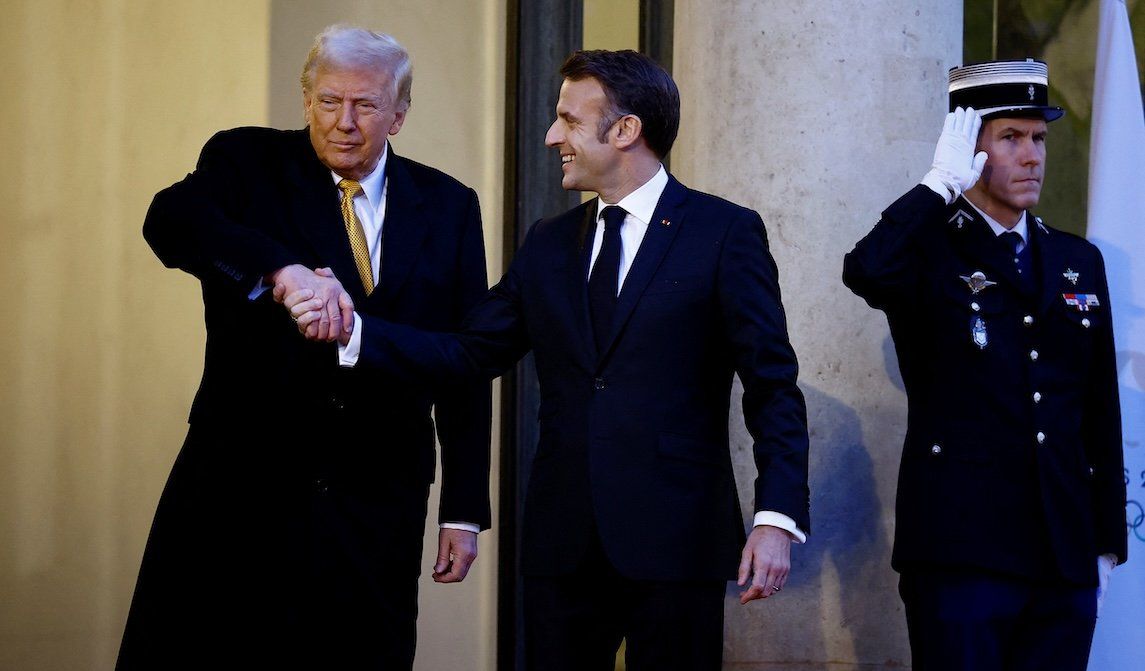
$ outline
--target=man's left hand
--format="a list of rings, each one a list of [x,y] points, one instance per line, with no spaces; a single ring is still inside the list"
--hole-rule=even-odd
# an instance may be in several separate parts
[[[476,558],[478,553],[477,533],[459,529],[442,528],[439,532],[439,545],[437,561],[434,567],[432,577],[435,582],[442,583],[453,583],[463,581]]]
[[[786,583],[790,569],[790,555],[791,535],[786,531],[775,526],[761,525],[754,528],[748,538],[741,556],[737,584],[742,587],[748,584],[750,577],[750,586],[740,594],[741,605],[756,599],[765,599],[779,592]]]

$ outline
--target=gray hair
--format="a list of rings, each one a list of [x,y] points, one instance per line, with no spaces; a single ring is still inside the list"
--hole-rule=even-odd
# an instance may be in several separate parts
[[[312,89],[314,75],[319,67],[358,66],[382,69],[391,75],[394,88],[392,92],[396,102],[408,107],[411,101],[412,75],[412,65],[408,52],[390,35],[343,24],[335,24],[327,27],[317,35],[309,52],[300,77],[303,92],[309,93]]]

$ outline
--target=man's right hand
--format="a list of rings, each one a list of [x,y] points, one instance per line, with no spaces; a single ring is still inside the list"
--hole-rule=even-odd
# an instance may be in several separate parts
[[[308,339],[329,342],[347,339],[354,326],[353,312],[354,308],[353,301],[330,270],[323,268],[312,271],[304,266],[295,264],[280,269],[271,274],[270,279],[274,285],[273,298],[281,303],[289,296],[304,295],[316,305],[318,314],[315,319],[298,325]],[[298,324],[298,319],[292,314]],[[287,305],[288,310],[293,306]]]
[[[959,108],[947,115],[935,150],[932,168],[923,179],[922,183],[946,198],[948,205],[972,187],[979,178],[988,157],[985,151],[974,152],[982,123],[981,116],[974,108]]]

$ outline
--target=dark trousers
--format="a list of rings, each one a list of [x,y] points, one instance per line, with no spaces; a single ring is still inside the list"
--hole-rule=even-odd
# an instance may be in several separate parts
[[[719,671],[722,661],[724,581],[641,581],[622,577],[611,565],[597,539],[575,572],[563,576],[524,576],[524,605],[526,668],[532,671],[612,671],[621,639],[626,639],[626,668],[630,671]]]
[[[914,671],[1085,671],[1096,618],[1096,592],[1094,587],[1081,587],[1067,583],[1036,582],[974,571],[949,571],[924,569],[905,571],[900,578],[899,591],[905,605]]]

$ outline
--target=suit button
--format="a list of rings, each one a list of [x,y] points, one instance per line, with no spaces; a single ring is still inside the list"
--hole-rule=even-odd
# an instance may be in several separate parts
[[[932,446],[931,451],[933,455],[937,455],[941,454],[942,450],[941,446],[936,444]]]
[[[1032,362],[1033,361],[1037,361],[1039,356],[1039,352],[1035,349],[1030,351],[1029,356]]]
[[[327,481],[323,479],[317,479],[315,482],[315,487],[318,492],[324,494],[328,492],[329,488]]]
[[[594,389],[598,391],[606,389],[605,379],[599,377],[594,379]]]
[[[1091,324],[1090,320],[1087,318],[1083,318],[1081,321],[1082,326],[1085,328],[1089,328]]]
[[[1026,326],[1032,326],[1034,322],[1034,318],[1030,315],[1026,315],[1023,319],[1023,324]]]
[[[1038,392],[1034,392],[1032,398],[1033,396],[1033,401],[1036,403],[1040,403],[1041,398],[1042,400],[1042,395]]]
[[[331,396],[329,400],[331,406],[335,409],[340,410],[344,409],[344,402],[337,396]]]
[[[1036,439],[1038,444],[1044,444],[1044,443],[1046,439],[1046,435],[1042,432],[1038,432],[1036,435]]]

